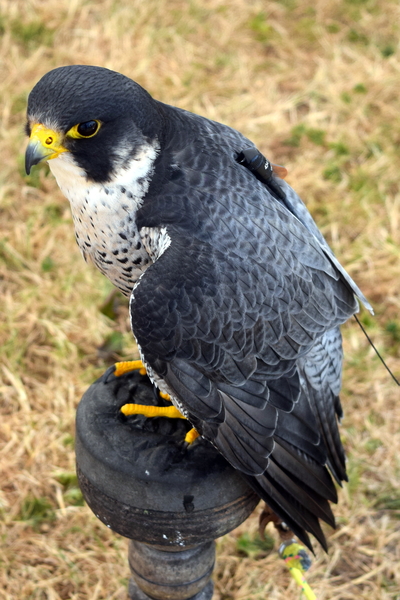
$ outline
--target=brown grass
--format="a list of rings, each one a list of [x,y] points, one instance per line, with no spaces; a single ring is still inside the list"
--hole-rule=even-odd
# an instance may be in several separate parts
[[[126,541],[109,531],[83,506],[74,475],[74,410],[84,389],[117,355],[130,356],[136,351],[128,329],[126,305],[121,301],[116,319],[107,318],[99,309],[112,289],[106,280],[84,264],[75,245],[69,207],[45,169],[27,178],[22,171],[24,113],[27,94],[41,75],[55,66],[74,63],[98,64],[129,74],[159,99],[230,124],[250,136],[269,157],[289,168],[289,180],[302,195],[340,259],[376,307],[375,320],[363,313],[361,318],[393,370],[400,376],[400,218],[399,163],[400,126],[399,85],[400,68],[399,35],[400,9],[397,0],[203,0],[97,0],[0,0],[1,154],[0,328],[1,462],[1,496],[0,599],[93,600],[126,598],[127,566]],[[345,414],[342,432],[348,455],[350,482],[341,492],[337,512],[338,530],[329,534],[330,555],[319,552],[308,578],[320,600],[400,599],[400,436],[399,393],[354,322],[344,328],[346,358],[343,395]],[[267,553],[238,552],[238,540],[256,535],[256,514],[237,530],[218,541],[218,563],[215,574],[216,597],[225,600],[298,599],[300,594],[274,551]]]

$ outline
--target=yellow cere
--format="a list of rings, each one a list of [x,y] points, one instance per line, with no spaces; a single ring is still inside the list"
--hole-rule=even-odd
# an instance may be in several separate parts
[[[42,124],[35,124],[32,128],[30,138],[30,144],[35,143],[39,143],[43,151],[44,157],[48,160],[55,158],[67,150],[61,143],[61,138],[60,134],[53,130],[46,127]]]

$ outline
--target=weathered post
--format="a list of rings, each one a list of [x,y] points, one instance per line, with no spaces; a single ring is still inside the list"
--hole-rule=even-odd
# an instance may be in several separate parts
[[[181,419],[147,418],[141,416],[125,417],[119,410],[126,403],[151,404],[163,404],[162,400],[146,376],[135,371],[118,378],[111,377],[107,383],[104,375],[89,388],[78,405],[76,428],[76,453],[78,478],[85,499],[96,516],[114,531],[130,539],[129,561],[132,577],[129,587],[129,597],[133,600],[145,600],[151,598],[158,600],[210,600],[213,592],[212,575],[215,559],[215,539],[234,529],[248,517],[260,500],[237,473],[210,444],[200,439],[190,446],[183,442],[189,424]]]

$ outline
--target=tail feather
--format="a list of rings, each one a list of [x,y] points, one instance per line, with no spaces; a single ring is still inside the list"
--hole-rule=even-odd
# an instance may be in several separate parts
[[[336,489],[330,476],[326,468],[315,461],[307,455],[283,440],[275,440],[275,447],[273,453],[273,459],[284,469],[297,478],[301,473],[301,480],[309,487],[314,490],[318,490],[318,493],[324,498],[332,502],[336,503],[338,499]]]
[[[251,478],[246,477],[247,481],[260,496],[269,506],[286,524],[309,549],[313,550],[312,545],[307,532],[312,534],[327,552],[327,543],[317,517],[300,503],[275,481],[271,479],[267,470],[263,475]]]

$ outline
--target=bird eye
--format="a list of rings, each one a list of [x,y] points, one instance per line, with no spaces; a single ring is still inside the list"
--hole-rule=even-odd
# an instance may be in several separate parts
[[[97,120],[91,120],[86,122],[80,123],[71,128],[68,132],[67,135],[74,138],[89,138],[94,136],[98,131],[101,125],[101,123]]]
[[[80,123],[77,127],[77,133],[83,137],[90,137],[94,135],[97,131],[99,127],[99,123],[97,121],[93,120],[88,122]]]

